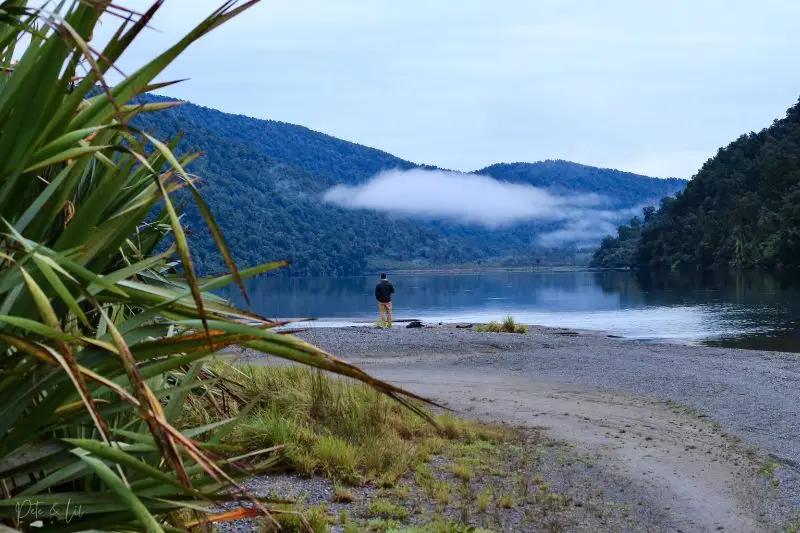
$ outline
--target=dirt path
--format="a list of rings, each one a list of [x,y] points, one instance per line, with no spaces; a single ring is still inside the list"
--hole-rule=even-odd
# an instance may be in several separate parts
[[[641,493],[646,508],[664,514],[663,519],[643,520],[658,527],[645,526],[644,531],[697,532],[729,531],[763,533],[788,530],[783,527],[800,504],[800,360],[793,354],[624,341],[599,334],[533,326],[527,335],[485,334],[446,326],[418,329],[322,328],[302,334],[306,339],[363,367],[368,372],[449,404],[459,412],[486,419],[546,427],[551,436],[576,445],[587,454],[597,454],[608,460],[598,471],[604,486],[629,485]]]
[[[521,377],[471,370],[422,368],[390,361],[383,363],[375,361],[369,367],[370,372],[422,394],[444,401],[455,410],[489,420],[502,420],[547,428],[550,436],[573,443],[590,453],[596,453],[609,459],[607,466],[629,480],[645,494],[653,507],[664,509],[666,531],[700,532],[713,531],[760,533],[773,529],[753,492],[757,467],[744,451],[701,419],[670,404],[600,391],[589,387],[529,380]]]
[[[689,406],[719,422],[725,432],[742,438],[744,444],[756,447],[779,466],[774,473],[779,485],[777,489],[780,505],[787,510],[800,510],[800,359],[797,354],[649,343],[623,340],[600,334],[532,326],[526,335],[479,333],[462,329],[443,327],[416,329],[396,328],[390,331],[362,327],[321,329],[303,334],[311,341],[368,369],[373,365],[392,362],[411,368],[476,373],[480,375],[510,375],[535,382],[566,383],[665,401],[669,400]]]

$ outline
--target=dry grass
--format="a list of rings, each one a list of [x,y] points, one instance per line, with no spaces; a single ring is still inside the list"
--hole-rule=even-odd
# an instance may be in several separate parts
[[[355,485],[372,482],[383,488],[392,488],[399,478],[432,455],[440,455],[447,446],[470,443],[476,440],[502,440],[506,438],[504,431],[446,414],[436,417],[440,431],[406,408],[362,384],[350,380],[333,378],[307,368],[296,366],[233,365],[224,361],[216,361],[211,368],[233,391],[256,402],[255,407],[231,428],[224,440],[252,450],[285,444],[284,465],[300,475],[322,475],[344,484]],[[195,425],[212,422],[220,417],[208,409],[193,412],[190,422]],[[469,476],[467,469],[462,469],[456,476]]]
[[[367,511],[368,515],[375,518],[380,518],[398,520],[403,520],[407,518],[410,512],[404,507],[397,505],[386,499],[377,499],[369,504]]]
[[[488,509],[492,499],[492,492],[490,488],[486,488],[478,495],[476,504],[477,506],[477,511],[480,513],[485,513]]]
[[[352,491],[345,487],[338,485],[335,485],[332,500],[335,503],[351,503],[356,500],[356,496]]]
[[[494,321],[481,325],[476,326],[475,331],[482,332],[505,333],[516,333],[523,334],[528,332],[528,327],[522,324],[518,324],[512,316],[508,314],[503,321],[499,323]]]
[[[503,509],[510,509],[516,506],[516,502],[513,496],[505,494],[499,497],[497,501],[497,507]]]
[[[474,475],[472,468],[468,465],[461,461],[459,461],[450,465],[449,470],[456,478],[466,482],[471,481]]]

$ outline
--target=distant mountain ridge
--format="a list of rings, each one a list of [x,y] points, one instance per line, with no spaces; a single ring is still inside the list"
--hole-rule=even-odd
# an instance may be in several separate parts
[[[526,183],[536,187],[547,188],[557,193],[584,192],[600,194],[609,197],[613,206],[632,207],[650,201],[656,202],[681,190],[686,186],[687,180],[675,178],[653,178],[613,169],[600,168],[562,160],[547,160],[533,163],[497,163],[474,172],[501,180]]]
[[[380,268],[403,267],[421,268],[457,264],[523,265],[561,263],[575,258],[574,248],[543,248],[537,244],[537,235],[560,228],[557,222],[528,222],[494,230],[444,221],[401,218],[368,210],[348,210],[323,203],[322,194],[335,184],[359,185],[384,169],[437,168],[416,164],[377,149],[353,143],[292,124],[231,114],[189,103],[183,106],[136,117],[135,124],[165,137],[186,131],[178,150],[199,150],[206,153],[190,167],[203,180],[206,198],[223,230],[236,259],[247,265],[280,258],[290,258],[295,264],[286,272],[296,275],[353,275]],[[609,197],[614,208],[630,208],[673,194],[685,186],[685,180],[664,180],[608,169],[602,169],[564,161],[546,161],[535,163],[494,164],[477,172],[497,179],[553,189],[562,192],[594,193]],[[224,266],[214,251],[213,242],[190,202],[184,218],[192,234],[192,246],[198,267],[205,274],[224,271]],[[158,96],[144,96],[143,101],[173,100]]]
[[[164,112],[179,116],[191,124],[210,130],[223,137],[239,140],[254,147],[273,159],[334,178],[341,183],[352,184],[357,183],[383,170],[394,168],[407,169],[418,167],[435,168],[417,164],[400,158],[381,150],[337,138],[302,126],[284,122],[233,114],[187,102],[184,106]],[[173,101],[176,99],[150,95],[144,95],[142,101]]]

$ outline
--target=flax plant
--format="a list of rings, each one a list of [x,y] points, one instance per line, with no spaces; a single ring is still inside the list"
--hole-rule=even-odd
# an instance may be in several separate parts
[[[159,139],[129,123],[137,114],[156,112],[177,103],[138,103],[137,96],[168,85],[154,81],[190,44],[254,5],[258,0],[225,2],[174,45],[132,73],[118,72],[114,63],[136,40],[147,39],[150,23],[164,1],[156,0],[139,13],[103,0],[48,3],[8,0],[0,3],[0,530],[73,531],[176,531],[211,522],[263,514],[270,520],[270,503],[240,489],[239,480],[273,465],[271,449],[248,454],[245,460],[219,441],[231,419],[179,432],[174,426],[192,395],[201,395],[216,385],[203,369],[203,359],[232,344],[360,380],[422,414],[412,396],[297,338],[275,331],[277,323],[214,296],[209,291],[229,283],[243,285],[241,280],[285,265],[280,261],[239,270],[188,166],[199,154],[175,154],[178,138]],[[205,280],[197,277],[174,198],[178,191],[192,199],[207,223],[229,272]],[[100,23],[118,28],[99,48],[92,37]],[[231,502],[223,513],[209,511],[222,500]]]

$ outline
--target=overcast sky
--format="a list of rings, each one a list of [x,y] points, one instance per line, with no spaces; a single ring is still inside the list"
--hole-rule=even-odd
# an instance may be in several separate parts
[[[410,160],[458,170],[473,170],[496,162],[529,161],[557,158],[660,176],[690,177],[709,156],[742,133],[766,127],[800,96],[800,2],[793,0],[674,0],[670,2],[639,0],[338,0],[266,0],[193,46],[162,78],[192,78],[165,93],[229,112],[299,124],[348,140],[379,148]],[[221,2],[217,0],[167,0],[148,41],[123,57],[122,67],[130,71],[146,57],[166,47]],[[150,2],[130,0],[121,3],[141,9]]]

